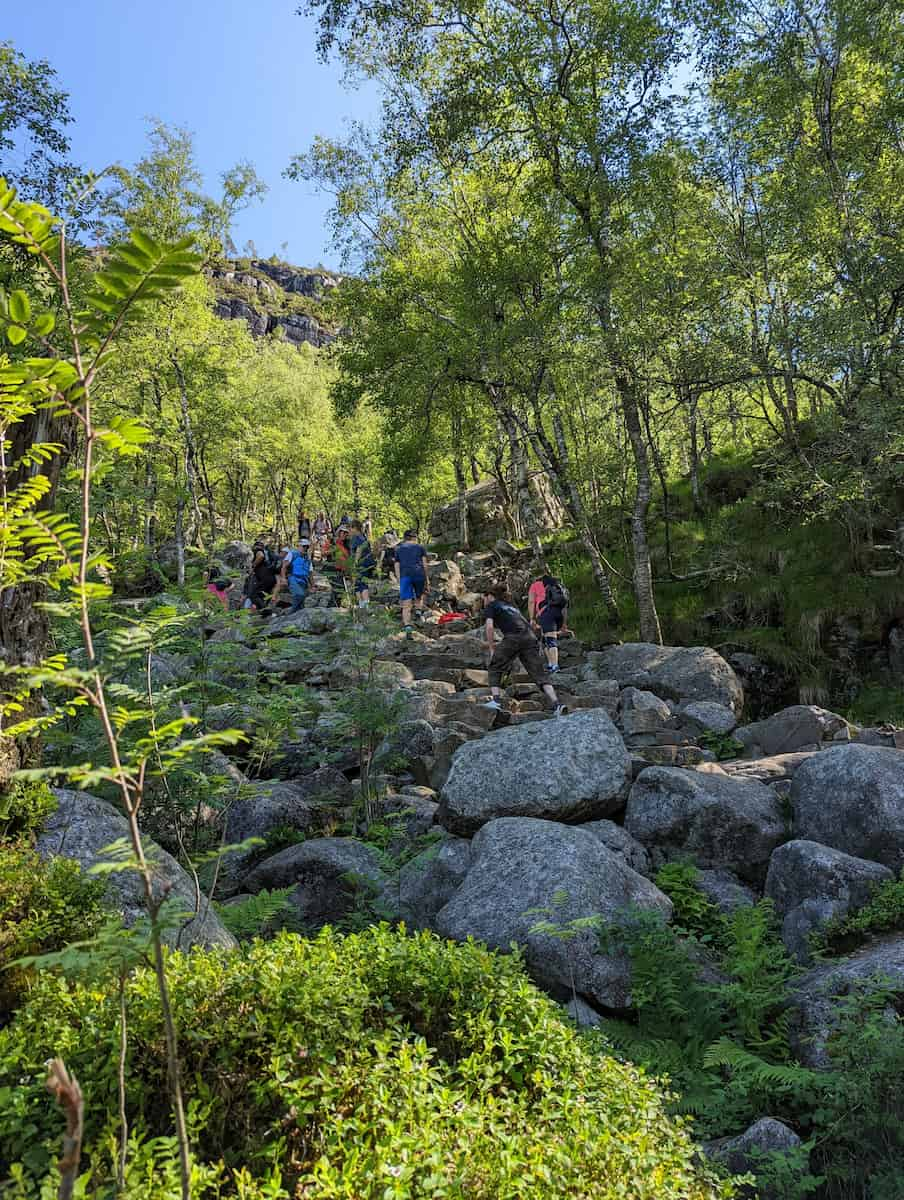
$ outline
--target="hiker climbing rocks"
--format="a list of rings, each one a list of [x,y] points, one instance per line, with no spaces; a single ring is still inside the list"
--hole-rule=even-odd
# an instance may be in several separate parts
[[[395,572],[398,583],[402,610],[402,623],[406,633],[412,632],[412,607],[416,603],[416,611],[419,619],[423,612],[424,595],[427,585],[427,578],[425,564],[428,554],[427,549],[417,541],[417,531],[409,528],[404,535],[404,539],[395,549]]]
[[[484,707],[500,711],[501,679],[518,658],[535,684],[542,692],[557,717],[566,711],[559,703],[555,690],[549,682],[530,624],[512,602],[507,586],[501,583],[485,594],[485,607],[483,611],[487,645],[491,658],[489,665],[489,679],[492,697]],[[503,641],[495,646],[495,631],[497,627],[503,635]]]
[[[282,569],[282,577],[288,587],[292,600],[290,611],[294,613],[301,610],[304,606],[312,571],[312,567],[309,554],[310,548],[310,542],[308,538],[300,538],[297,549],[291,552],[284,562]]]
[[[534,565],[534,571],[538,576],[531,585],[528,592],[528,617],[531,627],[539,631],[547,662],[547,669],[551,674],[559,671],[558,635],[567,628],[567,610],[569,595],[566,587],[559,579],[550,573],[546,564],[541,562]]]
[[[370,600],[369,587],[374,577],[377,563],[369,539],[365,534],[362,522],[354,519],[351,524],[351,537],[349,541],[349,548],[355,591],[358,597],[359,608],[367,608]]]

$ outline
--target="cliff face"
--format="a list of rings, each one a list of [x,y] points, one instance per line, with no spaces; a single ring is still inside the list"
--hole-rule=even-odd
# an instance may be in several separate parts
[[[318,348],[329,344],[337,334],[328,314],[329,295],[340,284],[340,278],[322,270],[307,270],[271,260],[239,259],[211,269],[209,275],[216,294],[214,310],[223,319],[245,320],[253,337],[260,337],[281,329],[283,338],[297,345],[306,342]]]

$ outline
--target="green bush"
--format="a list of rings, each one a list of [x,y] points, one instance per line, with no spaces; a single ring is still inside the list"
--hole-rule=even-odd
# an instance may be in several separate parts
[[[56,800],[47,785],[42,783],[27,783],[21,780],[15,780],[4,792],[0,793],[0,842],[26,836],[37,834],[44,826],[48,817],[57,809]]]
[[[904,929],[904,870],[898,879],[892,879],[876,886],[869,900],[858,909],[830,922],[819,930],[812,940],[813,949],[818,953],[849,953],[867,941],[871,936]]]
[[[92,937],[107,914],[103,902],[105,883],[85,877],[77,863],[62,857],[45,864],[24,837],[13,841],[0,842],[0,1015],[13,1009],[22,997],[32,973],[11,967],[17,959],[53,952],[75,940]]]
[[[668,1117],[656,1085],[637,1068],[602,1055],[561,1015],[561,1010],[528,981],[516,957],[500,957],[475,944],[454,946],[425,933],[411,938],[384,926],[344,938],[327,929],[312,941],[285,934],[240,954],[217,951],[170,955],[168,969],[180,1039],[199,1176],[196,1197],[221,1195],[399,1200],[417,1197],[630,1200],[700,1200],[733,1195],[730,1184],[713,1182],[697,1162],[682,1119]],[[118,1008],[115,988],[100,992],[46,975],[37,983],[14,1025],[0,1032],[0,1161],[16,1162],[21,1196],[46,1178],[59,1145],[59,1118],[43,1089],[44,1063],[50,1055],[62,1055],[88,1095],[85,1144],[93,1185],[104,1194],[113,1170],[110,1131],[115,1127]],[[169,1134],[161,1015],[154,977],[142,970],[127,985],[130,1038],[127,1102],[131,1129],[149,1145]],[[145,1196],[175,1197],[178,1191],[148,1177]]]

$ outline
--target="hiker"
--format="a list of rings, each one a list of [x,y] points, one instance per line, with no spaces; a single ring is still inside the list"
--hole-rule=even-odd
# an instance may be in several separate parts
[[[314,540],[322,546],[325,542],[329,540],[332,528],[329,520],[324,511],[320,510],[314,521],[313,528]]]
[[[273,550],[259,540],[252,547],[254,555],[251,569],[246,586],[246,606],[252,607],[258,610],[264,608],[276,585],[279,568],[279,559]]]
[[[373,523],[370,514],[367,514],[364,519],[362,527],[364,535],[370,543],[373,538]]]
[[[485,607],[482,614],[485,624],[487,646],[491,656],[488,670],[492,697],[483,707],[500,711],[501,678],[518,658],[535,684],[542,692],[556,716],[564,715],[565,707],[559,704],[557,695],[547,677],[536,640],[528,622],[513,603],[506,584],[498,584],[485,594]],[[494,637],[497,626],[504,636],[502,642],[496,647]]]
[[[397,540],[394,536],[390,541],[388,533],[383,535],[382,541],[384,545],[380,560],[380,572],[381,576],[387,579],[394,577],[395,573],[395,565],[396,561],[395,552]]]
[[[351,536],[348,544],[355,591],[358,596],[359,608],[368,608],[370,599],[369,586],[376,569],[376,560],[369,540],[364,531],[363,522],[354,519],[351,523]]]
[[[402,612],[402,624],[407,635],[412,632],[412,607],[415,602],[418,619],[422,619],[424,595],[427,585],[427,578],[425,566],[427,551],[417,540],[417,530],[410,529],[405,532],[403,541],[395,547],[395,573],[399,588]]]
[[[298,514],[298,538],[310,539],[312,535],[312,528],[310,518],[308,517],[304,508],[300,508]]]
[[[215,580],[209,580],[206,588],[207,592],[216,597],[224,609],[228,611],[229,607],[229,594],[232,590],[234,586],[234,581],[220,578]]]
[[[284,582],[288,587],[292,600],[290,612],[294,613],[303,609],[312,571],[311,561],[309,556],[310,542],[308,538],[299,538],[297,549],[289,553],[282,565],[282,577]]]
[[[558,578],[550,574],[547,564],[538,561],[533,569],[538,575],[528,590],[528,618],[532,628],[539,632],[546,658],[548,672],[553,674],[559,671],[558,635],[567,628],[567,610],[569,599],[567,588]]]

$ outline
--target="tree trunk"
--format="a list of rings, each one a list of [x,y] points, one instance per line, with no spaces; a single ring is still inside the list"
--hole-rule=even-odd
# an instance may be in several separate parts
[[[181,492],[177,499],[175,509],[175,522],[174,535],[177,570],[177,583],[181,588],[185,583],[185,548],[184,521],[185,499]]]
[[[459,548],[465,551],[469,549],[469,520],[467,496],[467,487],[462,449],[462,433],[461,422],[458,416],[453,411],[452,425],[453,443],[453,460],[457,491],[458,515],[458,532]]]
[[[640,639],[646,642],[662,645],[662,634],[654,597],[652,566],[646,524],[652,493],[652,483],[648,455],[641,424],[639,406],[633,382],[622,367],[616,370],[615,380],[625,425],[632,450],[636,476],[635,497],[631,520],[631,536],[634,559],[634,586],[638,612]]]
[[[691,491],[694,510],[700,515],[703,511],[700,480],[700,462],[698,436],[697,414],[699,398],[696,394],[686,399],[688,425],[689,447],[689,464]]]
[[[187,490],[191,504],[194,526],[191,540],[203,545],[202,536],[203,519],[198,498],[197,459],[196,449],[190,416],[187,386],[183,371],[177,359],[173,357],[172,361],[180,392],[181,416],[184,444],[184,465]]]

